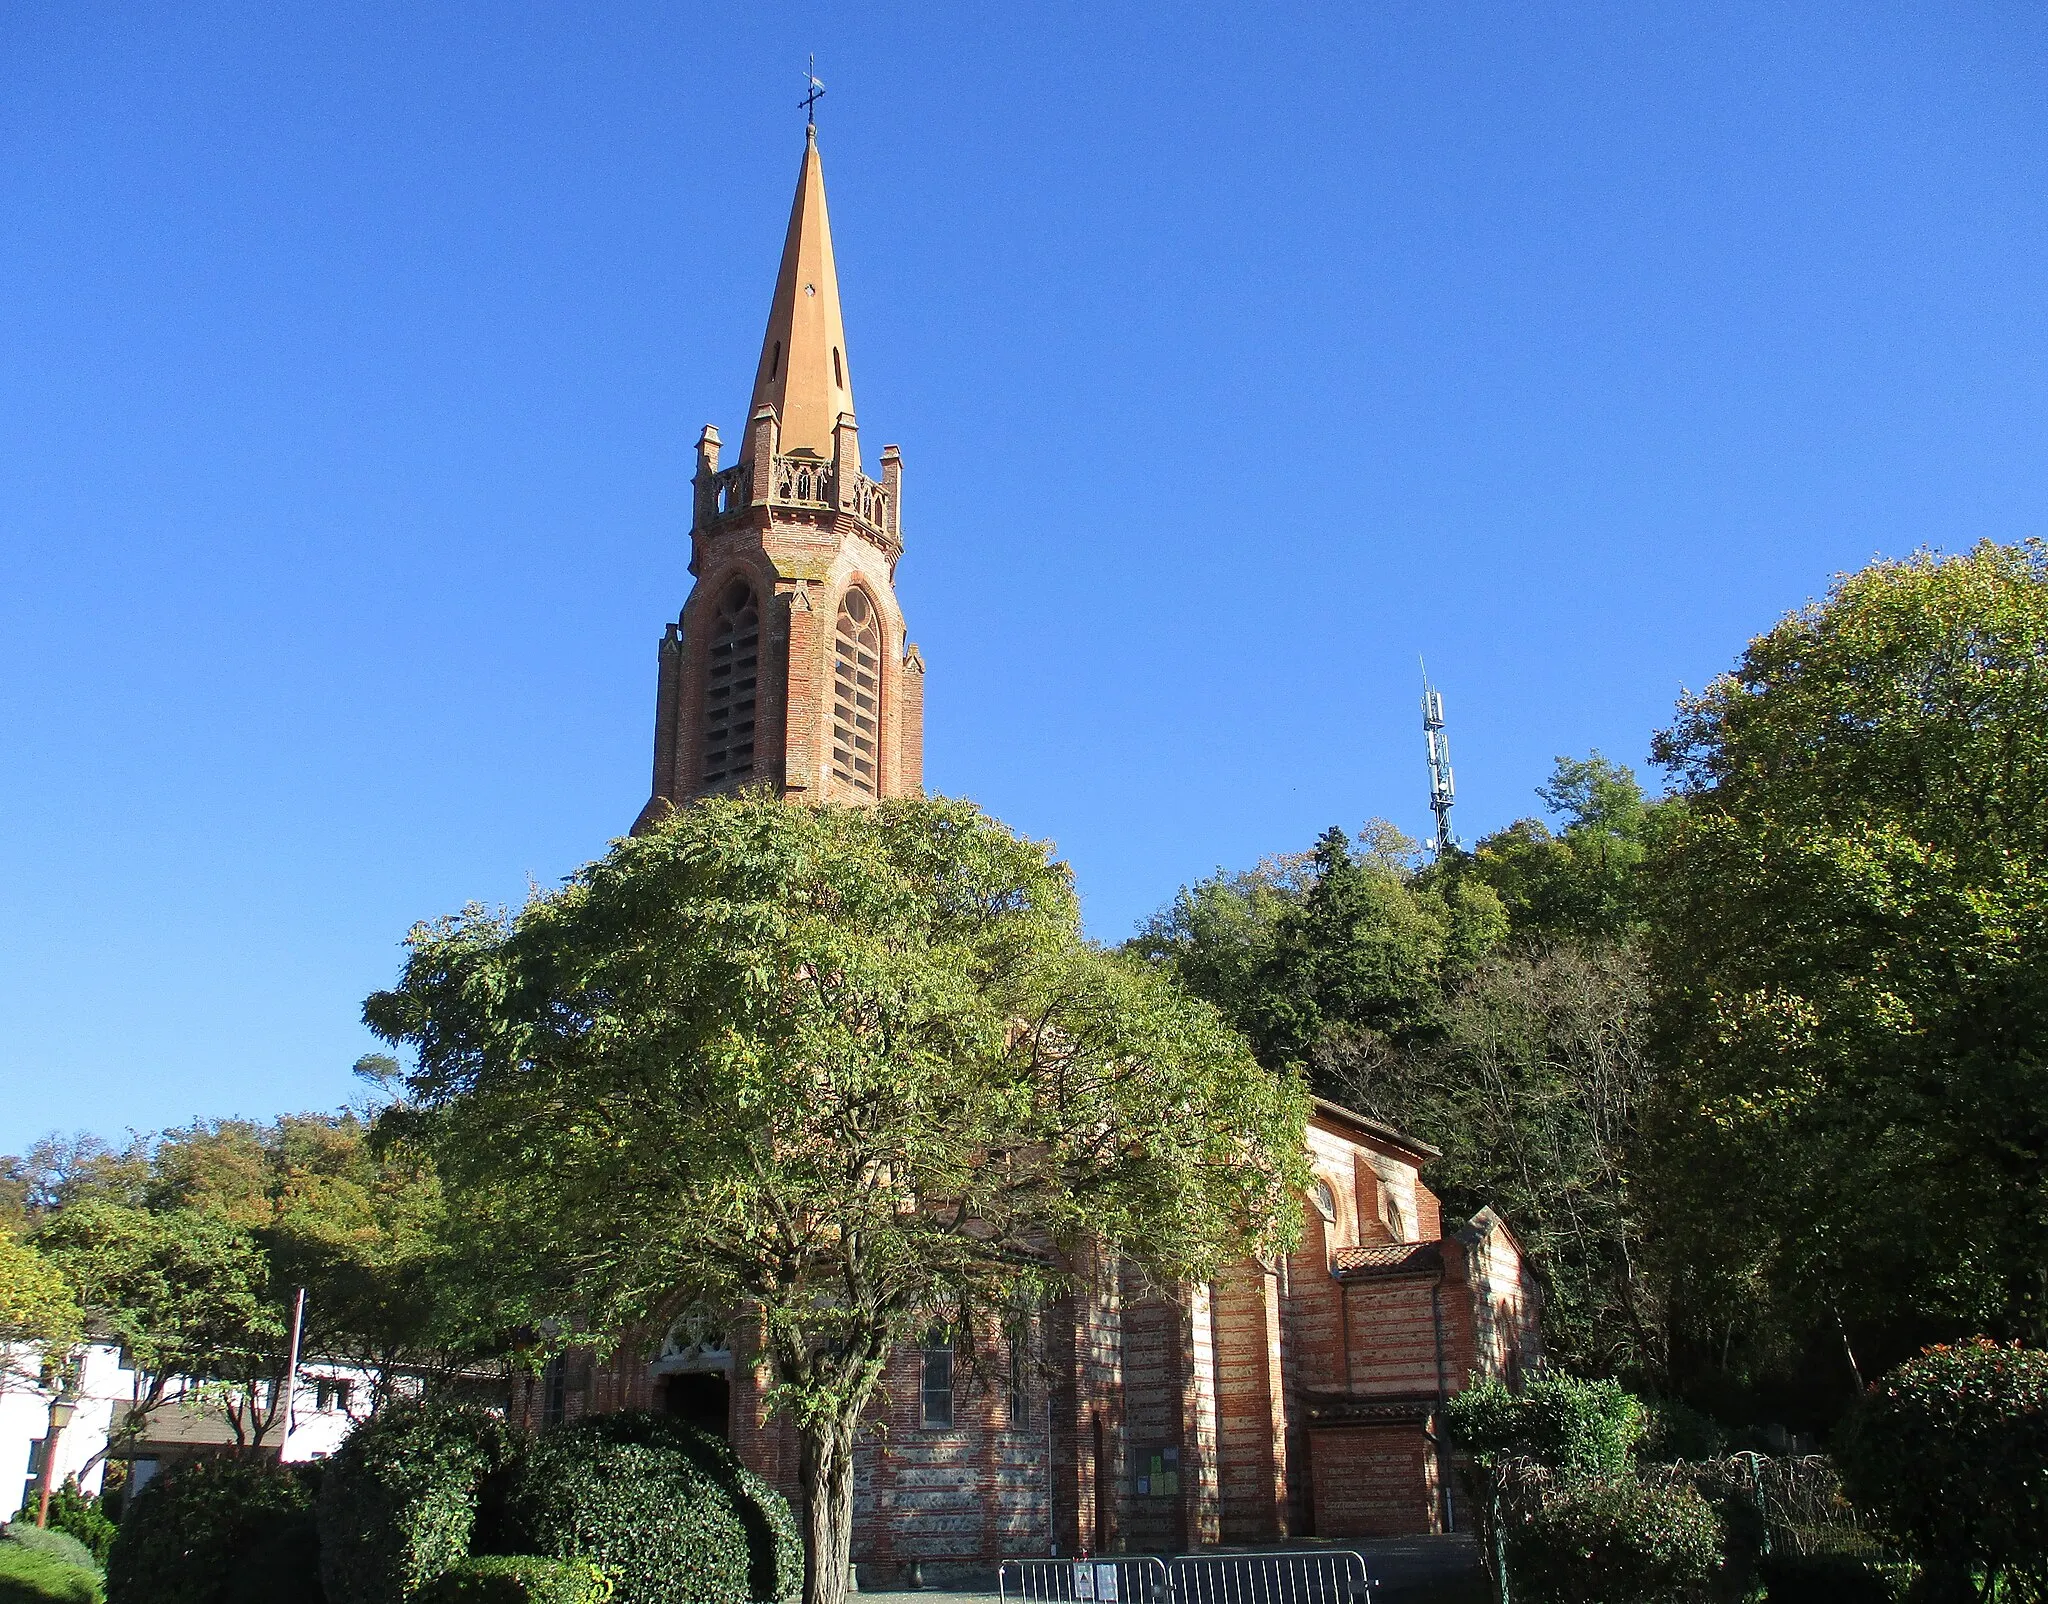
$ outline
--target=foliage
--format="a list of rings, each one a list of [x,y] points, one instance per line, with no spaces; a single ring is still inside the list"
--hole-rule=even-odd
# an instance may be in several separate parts
[[[1654,750],[1682,787],[1647,861],[1657,1051],[1664,1067],[1649,1175],[1667,1270],[1694,1323],[1724,1330],[1888,1322],[1901,1307],[1949,1325],[2048,1342],[2048,718],[2048,546],[1983,544],[1964,556],[1874,563],[1751,644],[1736,669],[1685,701]]]
[[[49,1528],[67,1533],[85,1546],[97,1566],[105,1568],[117,1530],[116,1523],[107,1513],[100,1499],[81,1494],[74,1480],[67,1477],[64,1483],[53,1489],[47,1517]]]
[[[1541,1313],[1547,1347],[1564,1361],[1595,1372],[1659,1372],[1664,1352],[1662,1293],[1645,1274],[1642,1213],[1632,1184],[1638,1115],[1652,1077],[1643,1048],[1648,986],[1635,945],[1636,874],[1654,813],[1629,770],[1596,754],[1559,761],[1542,795],[1567,821],[1556,836],[1532,820],[1417,872],[1412,847],[1387,825],[1370,826],[1354,845],[1328,831],[1313,851],[1188,886],[1130,943],[1226,1012],[1273,1067],[1302,1063],[1317,1090],[1440,1147],[1429,1181],[1453,1213],[1466,1216],[1489,1203],[1500,1210],[1549,1284]]]
[[[1466,968],[1504,936],[1507,920],[1493,891],[1477,879],[1418,878],[1413,869],[1414,845],[1387,824],[1375,823],[1354,843],[1333,826],[1306,855],[1269,861],[1249,873],[1216,875],[1182,891],[1130,944],[1134,953],[1171,966],[1184,985],[1221,1007],[1248,1037],[1262,1062],[1275,1069],[1312,1066],[1322,1043],[1365,1033],[1400,1041],[1435,1028],[1446,976]]]
[[[502,1419],[478,1408],[400,1400],[356,1428],[328,1462],[318,1504],[321,1572],[329,1604],[401,1604],[468,1553],[485,1480],[511,1462],[514,1439]]]
[[[252,1544],[237,1560],[227,1580],[222,1604],[326,1604],[320,1569],[320,1549],[316,1519],[310,1509],[281,1522]]]
[[[751,795],[694,802],[509,917],[477,908],[412,932],[403,983],[365,1004],[371,1027],[418,1054],[394,1127],[428,1146],[465,1224],[560,1328],[603,1338],[691,1303],[759,1313],[780,1407],[791,1411],[802,1443],[812,1604],[841,1597],[851,1516],[853,1430],[896,1345],[939,1321],[971,1335],[1027,1298],[1068,1282],[1071,1251],[1093,1241],[1170,1279],[1204,1276],[1229,1257],[1278,1245],[1299,1226],[1304,1089],[1260,1070],[1228,1025],[1158,972],[1085,943],[1067,869],[965,803],[907,798],[872,807],[798,807]]]
[[[16,1238],[12,1232],[0,1226],[0,1341],[34,1343],[47,1349],[66,1350],[78,1342],[82,1332],[82,1314],[58,1267],[32,1246]]]
[[[1549,940],[1616,940],[1631,935],[1641,920],[1639,874],[1660,808],[1646,800],[1632,771],[1594,751],[1584,758],[1559,757],[1538,795],[1563,822],[1555,833],[1537,819],[1523,819],[1479,841],[1469,861],[1469,871],[1493,889],[1502,903],[1514,934]]]
[[[1465,1388],[1448,1400],[1447,1419],[1451,1434],[1463,1452],[1480,1465],[1493,1466],[1513,1458],[1583,1475],[1618,1477],[1628,1474],[1632,1451],[1645,1432],[1647,1413],[1641,1401],[1612,1381],[1589,1381],[1552,1371],[1531,1378],[1519,1392],[1490,1377]]]
[[[1764,1588],[1764,1604],[1891,1604],[1894,1596],[1891,1584],[1882,1572],[1855,1556],[1830,1553],[1810,1555],[1784,1553],[1767,1556],[1759,1563],[1758,1573]]]
[[[1661,1293],[1644,1273],[1646,1220],[1632,1182],[1638,1121],[1653,1080],[1642,1037],[1650,998],[1638,952],[1615,942],[1561,942],[1498,951],[1482,959],[1447,999],[1440,1035],[1400,1050],[1374,1039],[1325,1043],[1323,1078],[1340,1100],[1439,1146],[1443,1155],[1429,1173],[1448,1210],[1465,1217],[1490,1203],[1506,1218],[1548,1286],[1541,1319],[1547,1348],[1558,1361],[1598,1373],[1659,1371],[1663,1353]]]
[[[104,1569],[91,1550],[76,1537],[55,1527],[38,1527],[31,1518],[18,1518],[0,1530],[0,1541],[34,1551],[60,1562],[99,1573]]]
[[[1980,1342],[1934,1347],[1892,1371],[1871,1387],[1848,1420],[1837,1449],[1850,1496],[1890,1529],[1927,1572],[1963,1576],[1979,1571],[2048,1590],[2048,1352]]]
[[[479,1556],[463,1561],[444,1573],[421,1594],[423,1604],[603,1604],[612,1597],[612,1586],[603,1569],[586,1559],[552,1559],[534,1555]]]
[[[105,1596],[97,1573],[14,1542],[0,1542],[0,1604],[101,1604]]]
[[[36,1230],[34,1243],[67,1277],[94,1330],[117,1340],[144,1381],[136,1400],[119,1411],[110,1448],[136,1437],[176,1376],[212,1376],[241,1358],[278,1346],[285,1332],[281,1312],[266,1301],[269,1268],[261,1248],[244,1229],[185,1208],[156,1212],[130,1204],[89,1196],[46,1215]]]
[[[1689,1487],[1651,1487],[1624,1476],[1617,1479],[1586,1478],[1568,1481],[1538,1503],[1517,1511],[1506,1527],[1507,1552],[1514,1597],[1532,1604],[1668,1604],[1705,1597],[1720,1559],[1721,1528],[1710,1505]]]
[[[802,1538],[783,1497],[743,1467],[728,1445],[671,1418],[639,1411],[588,1417],[537,1436],[512,1471],[492,1545],[564,1558],[584,1557],[599,1564],[614,1585],[619,1604],[747,1604],[751,1601],[793,1601],[801,1592],[804,1574]]]
[[[281,1526],[303,1517],[312,1502],[306,1476],[266,1460],[208,1457],[165,1471],[129,1502],[111,1553],[106,1577],[109,1604],[224,1604],[230,1581],[239,1563]]]
[[[268,1122],[209,1120],[164,1133],[153,1148],[148,1196],[152,1208],[196,1211],[246,1230],[263,1246],[270,1264],[268,1303],[287,1309],[295,1288],[308,1288],[306,1348],[368,1371],[373,1381],[364,1405],[373,1412],[389,1397],[396,1373],[443,1370],[498,1346],[498,1321],[469,1304],[462,1250],[448,1233],[438,1180],[423,1154],[402,1144],[377,1144],[362,1116],[348,1112],[290,1115]],[[281,1354],[272,1353],[270,1371],[257,1379],[267,1383],[281,1375]]]

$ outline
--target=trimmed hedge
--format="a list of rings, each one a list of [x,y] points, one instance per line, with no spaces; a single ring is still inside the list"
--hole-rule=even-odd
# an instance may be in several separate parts
[[[283,1468],[267,1460],[207,1458],[166,1471],[130,1501],[109,1558],[106,1591],[111,1604],[223,1604],[239,1565],[280,1527],[303,1520],[312,1503],[308,1472]]]
[[[103,1604],[104,1596],[97,1571],[57,1559],[54,1555],[12,1542],[0,1542],[0,1604]]]
[[[117,1529],[116,1522],[107,1515],[100,1501],[80,1493],[74,1481],[68,1477],[63,1484],[53,1489],[49,1507],[47,1528],[36,1528],[35,1523],[38,1495],[28,1498],[13,1524],[39,1530],[52,1529],[67,1533],[86,1547],[96,1568],[104,1570]]]
[[[1447,1405],[1448,1425],[1457,1445],[1483,1466],[1524,1458],[1548,1467],[1593,1476],[1619,1477],[1628,1474],[1632,1451],[1645,1434],[1647,1413],[1641,1401],[1611,1380],[1589,1381],[1552,1371],[1532,1378],[1517,1392],[1496,1379],[1488,1379],[1455,1393]]]
[[[602,1569],[587,1559],[557,1559],[528,1555],[475,1557],[464,1561],[444,1573],[421,1593],[421,1604],[606,1604],[614,1589]]]
[[[488,1537],[495,1550],[595,1560],[612,1579],[618,1604],[747,1604],[751,1601],[791,1601],[801,1596],[804,1569],[801,1534],[785,1499],[742,1466],[728,1444],[666,1415],[630,1411],[588,1417],[536,1437],[507,1477]]]
[[[1870,1386],[1836,1440],[1836,1454],[1851,1501],[1876,1515],[1921,1566],[1920,1595],[1967,1594],[1973,1572],[1998,1572],[2048,1593],[2048,1352],[1978,1341],[1930,1348]]]
[[[401,1604],[468,1555],[485,1481],[510,1463],[515,1436],[501,1419],[481,1408],[400,1401],[356,1428],[329,1462],[318,1508],[321,1578],[328,1604]]]
[[[0,1536],[7,1543],[43,1554],[57,1562],[103,1574],[103,1568],[89,1549],[72,1534],[54,1528],[39,1528],[29,1521],[17,1520],[6,1526]]]
[[[1588,1480],[1568,1484],[1510,1521],[1505,1538],[1515,1598],[1530,1604],[1666,1604],[1705,1597],[1720,1560],[1721,1529],[1712,1507],[1691,1487],[1653,1488],[1630,1479]]]
[[[320,1548],[315,1517],[311,1510],[273,1529],[238,1560],[228,1579],[222,1604],[326,1604],[320,1573]]]

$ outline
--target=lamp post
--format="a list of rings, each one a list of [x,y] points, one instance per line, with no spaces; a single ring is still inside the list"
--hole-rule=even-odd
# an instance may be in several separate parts
[[[37,1526],[46,1528],[56,1454],[62,1431],[68,1426],[76,1408],[77,1399],[68,1386],[61,1387],[52,1397],[49,1406],[48,1423],[39,1475],[39,1498]]]

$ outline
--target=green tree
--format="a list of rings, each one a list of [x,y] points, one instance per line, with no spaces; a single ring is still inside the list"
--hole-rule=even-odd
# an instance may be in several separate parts
[[[795,1418],[806,1498],[807,1604],[837,1604],[844,1594],[852,1515],[854,1431],[896,1345],[938,1324],[972,1334],[1070,1279],[1091,1252],[1127,1254],[1167,1280],[1201,1276],[1296,1229],[1306,1097],[1298,1081],[1265,1074],[1220,1017],[1155,970],[1086,945],[1066,869],[964,803],[907,799],[855,810],[744,798],[696,802],[509,917],[475,908],[412,933],[403,983],[365,1005],[373,1029],[418,1053],[409,1108],[391,1117],[430,1145],[446,1185],[531,1288],[590,1339],[614,1334],[687,1301],[758,1316],[780,1406]]]
[[[1440,1029],[1444,985],[1470,968],[1505,935],[1505,916],[1495,892],[1475,879],[1417,875],[1413,844],[1385,823],[1374,823],[1354,842],[1332,826],[1306,855],[1272,860],[1245,874],[1218,874],[1183,890],[1130,944],[1132,952],[1170,965],[1186,987],[1219,1006],[1248,1037],[1262,1062],[1277,1070],[1305,1068],[1320,1090],[1336,1091],[1323,1061],[1365,1039],[1401,1043]]]
[[[49,1214],[37,1228],[33,1245],[64,1274],[92,1330],[120,1342],[139,1377],[137,1396],[119,1411],[106,1451],[115,1451],[138,1438],[176,1379],[232,1376],[250,1355],[276,1351],[283,1334],[282,1313],[266,1299],[269,1268],[262,1250],[248,1233],[212,1216],[183,1209],[160,1213],[88,1197]]]
[[[1609,940],[1626,938],[1641,921],[1639,874],[1661,805],[1647,802],[1632,769],[1609,760],[1596,750],[1584,758],[1557,757],[1549,781],[1536,792],[1561,823],[1555,833],[1539,819],[1525,818],[1482,839],[1461,869],[1482,879],[1501,899],[1515,934],[1551,940]]]
[[[1454,990],[1445,1005],[1442,1033],[1398,1051],[1378,1038],[1330,1045],[1324,1070],[1341,1100],[1437,1145],[1443,1154],[1429,1177],[1449,1209],[1463,1216],[1491,1203],[1508,1220],[1547,1284],[1542,1317],[1547,1346],[1558,1360],[1592,1373],[1660,1377],[1666,1358],[1662,1294],[1645,1261],[1646,1222],[1634,1182],[1639,1121],[1654,1078],[1645,1050],[1648,986],[1639,955],[1626,943],[1563,943],[1494,952]]]
[[[1656,1043],[1666,1076],[1656,1119],[1655,1197],[1670,1270],[1696,1321],[1733,1332],[1775,1311],[1783,1330],[1887,1321],[1904,1307],[1956,1330],[2048,1339],[2048,716],[2048,547],[1984,543],[1966,555],[1874,563],[1752,643],[1736,669],[1685,701],[1654,749],[1682,790],[1648,863]]]
[[[0,1228],[0,1342],[37,1344],[46,1350],[69,1350],[82,1335],[82,1314],[59,1268],[33,1247]]]
[[[238,1120],[205,1121],[165,1133],[153,1149],[148,1195],[154,1208],[193,1210],[247,1231],[263,1246],[272,1270],[266,1302],[287,1309],[298,1287],[308,1289],[306,1351],[355,1364],[372,1377],[368,1409],[382,1407],[400,1374],[432,1376],[502,1347],[502,1320],[473,1304],[464,1281],[471,1267],[449,1231],[437,1176],[424,1154],[403,1144],[374,1142],[367,1121],[348,1111],[284,1116],[267,1124]],[[277,1351],[238,1389],[247,1400],[275,1396],[269,1381],[281,1378],[284,1355]],[[244,1403],[223,1396],[232,1424]]]

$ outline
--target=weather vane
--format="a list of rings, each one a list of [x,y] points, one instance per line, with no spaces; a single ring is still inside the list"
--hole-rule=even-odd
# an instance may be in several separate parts
[[[825,86],[815,75],[815,53],[810,56],[807,71],[808,94],[799,104],[807,111],[807,126],[815,127],[815,104],[825,94]]]

